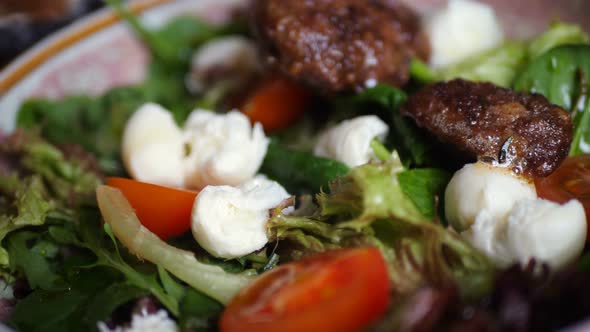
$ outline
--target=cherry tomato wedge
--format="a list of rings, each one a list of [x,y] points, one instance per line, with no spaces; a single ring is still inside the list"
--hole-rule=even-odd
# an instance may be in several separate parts
[[[299,85],[286,79],[275,76],[267,79],[247,98],[245,103],[241,109],[253,122],[260,122],[266,131],[271,131],[284,128],[292,124],[300,116],[304,113],[310,99],[311,95],[306,89]]]
[[[560,203],[564,203],[572,199],[577,199],[583,204],[587,220],[590,218],[590,154],[584,154],[567,158],[553,173],[546,177],[535,179],[535,185],[539,197]],[[590,239],[590,227],[588,231],[587,239]]]
[[[332,251],[282,265],[264,274],[243,290],[229,303],[221,317],[220,326],[222,332],[265,332],[278,331],[285,332],[306,331],[337,332],[358,331],[377,319],[383,314],[389,304],[390,286],[386,264],[380,252],[374,248],[352,248]]]
[[[192,207],[198,192],[184,190],[141,182],[130,179],[122,178],[112,177],[107,179],[107,185],[117,188],[121,191],[135,210],[138,218],[144,226],[164,240],[174,236],[180,235],[190,229]]]

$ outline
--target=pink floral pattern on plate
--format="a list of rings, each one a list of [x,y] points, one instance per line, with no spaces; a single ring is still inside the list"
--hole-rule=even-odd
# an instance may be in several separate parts
[[[137,83],[142,81],[145,76],[145,69],[149,59],[148,53],[140,42],[126,31],[122,30],[116,35],[103,42],[94,43],[91,47],[82,50],[74,57],[62,63],[55,67],[43,77],[31,95],[37,97],[45,97],[55,99],[72,94],[81,93],[92,95],[100,95],[113,87]]]

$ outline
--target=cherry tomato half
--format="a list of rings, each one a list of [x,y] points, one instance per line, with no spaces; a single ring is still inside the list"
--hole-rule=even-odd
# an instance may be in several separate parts
[[[117,188],[121,191],[135,210],[138,218],[144,226],[164,240],[174,236],[180,235],[190,229],[191,219],[191,213],[194,201],[198,193],[193,191],[184,190],[156,185],[123,178],[112,177],[107,179],[107,185]]]
[[[544,178],[539,178],[535,179],[535,185],[539,197],[563,204],[572,199],[577,199],[583,204],[587,220],[590,218],[590,154],[584,154],[567,158],[552,174]],[[590,228],[588,228],[588,234],[587,238],[590,239]]]
[[[365,327],[383,314],[389,304],[390,286],[386,264],[380,252],[374,248],[352,248],[328,252],[282,265],[264,274],[243,290],[231,301],[222,315],[220,325],[222,332],[266,332],[277,331],[286,332],[305,331],[338,332],[357,331]]]
[[[260,122],[266,131],[271,131],[285,128],[293,124],[305,111],[311,96],[309,92],[301,86],[286,79],[277,77],[270,77],[261,83],[247,99],[241,110],[249,117],[252,122]]]

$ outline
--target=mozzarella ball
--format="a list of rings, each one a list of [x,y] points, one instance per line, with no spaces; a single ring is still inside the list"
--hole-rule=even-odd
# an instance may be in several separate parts
[[[506,245],[513,254],[516,260],[526,264],[532,257],[539,261],[544,262],[553,268],[559,268],[575,260],[583,250],[586,241],[587,227],[586,218],[583,206],[578,200],[572,200],[563,205],[538,198],[537,200],[524,200],[516,204],[507,219],[506,234]]]
[[[500,220],[495,219],[491,214],[486,211],[482,211],[477,216],[473,225],[467,230],[460,234],[471,243],[474,247],[478,249],[491,259],[498,267],[506,267],[514,263],[515,259],[513,253],[506,247],[505,231],[507,224],[506,219]]]
[[[481,211],[485,211],[494,220],[503,220],[517,201],[524,199],[533,199],[537,197],[535,188],[532,182],[515,175],[508,169],[494,166],[481,162],[467,164],[453,175],[445,191],[445,214],[448,221],[456,230],[461,231],[468,229],[475,221],[476,217]]]
[[[262,178],[256,178],[239,187],[223,186],[207,186],[200,192],[195,200],[192,212],[192,233],[198,244],[214,256],[228,259],[240,257],[260,249],[268,242],[266,230],[266,225],[270,215],[270,209],[277,207],[282,201],[290,197],[283,187],[276,182]]]
[[[232,111],[226,114],[219,114],[203,110],[196,110],[191,113],[185,125],[185,145],[187,149],[187,156],[184,163],[187,188],[202,188],[208,185],[239,185],[255,176],[263,161],[266,154],[269,141],[259,123],[251,125],[249,120],[243,113]]]
[[[426,19],[426,30],[430,40],[432,50],[430,64],[436,68],[447,66],[461,61],[471,56],[500,45],[503,39],[503,31],[492,7],[475,1],[467,0],[450,0],[447,6]]]
[[[148,103],[137,110],[126,123],[122,139],[122,159],[128,173],[136,180],[172,187],[182,187],[184,183],[184,178],[182,162],[183,150],[183,135],[181,130],[175,122],[170,112],[156,104]]]
[[[359,166],[368,162],[374,155],[370,145],[372,140],[376,138],[382,141],[387,135],[389,128],[383,121],[376,116],[372,115],[366,115],[343,121],[334,127],[328,129],[321,134],[314,150],[315,155],[337,160],[351,167]]]

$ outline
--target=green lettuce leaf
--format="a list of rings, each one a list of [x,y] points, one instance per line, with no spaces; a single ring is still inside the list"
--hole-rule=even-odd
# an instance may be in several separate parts
[[[515,90],[539,93],[547,97],[551,102],[560,106],[572,113],[574,124],[574,138],[570,150],[570,155],[585,153],[590,153],[589,145],[590,141],[590,102],[588,97],[590,73],[590,45],[566,45],[553,48],[538,57],[524,68],[515,81],[514,86]]]
[[[429,81],[438,80],[448,80],[456,78],[461,78],[474,81],[487,81],[503,87],[510,87],[523,66],[534,60],[547,51],[555,47],[568,44],[580,44],[590,42],[590,38],[578,25],[556,22],[550,26],[548,30],[530,41],[510,41],[492,49],[470,57],[462,62],[435,71],[433,75],[429,75],[423,70],[417,72],[422,73],[420,77],[431,77]]]
[[[580,26],[578,25],[560,22],[554,22],[549,28],[549,29],[542,34],[531,41],[528,47],[528,56],[531,60],[535,58],[555,47],[568,44],[586,44],[590,42],[590,36],[584,32]]]
[[[508,42],[503,45],[471,57],[457,64],[442,69],[438,71],[436,76],[440,79],[447,80],[458,78],[475,81],[484,81],[491,82],[500,86],[509,87],[518,71],[526,61],[527,57],[526,46],[524,42]]]
[[[437,200],[442,198],[447,185],[452,175],[441,169],[428,169],[413,169],[400,172],[397,176],[401,188],[405,195],[410,198],[419,211],[427,218],[432,219],[436,217]]]

